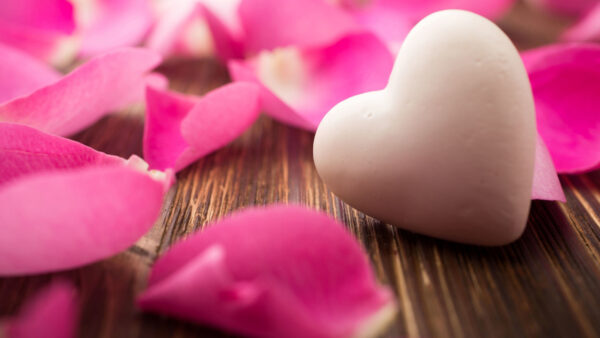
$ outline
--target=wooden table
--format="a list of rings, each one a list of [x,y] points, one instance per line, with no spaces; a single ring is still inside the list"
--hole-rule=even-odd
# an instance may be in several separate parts
[[[113,258],[75,270],[39,276],[0,279],[0,316],[14,314],[26,298],[55,278],[65,278],[75,283],[80,290],[81,320],[79,330],[81,337],[160,337],[227,336],[220,331],[156,315],[142,313],[134,307],[135,295],[144,289],[150,266],[157,256],[177,240],[201,228],[208,223],[244,206],[279,203],[298,203],[325,211],[343,222],[365,247],[381,282],[391,286],[398,296],[399,314],[386,336],[435,337],[517,337],[524,336],[561,337],[600,336],[600,172],[584,175],[560,177],[568,199],[567,204],[533,201],[529,224],[522,238],[513,244],[499,248],[486,248],[456,244],[414,234],[379,222],[358,212],[335,197],[317,176],[312,160],[312,134],[282,125],[263,116],[249,131],[229,146],[199,161],[178,175],[178,180],[166,199],[161,217],[152,230],[133,247]],[[107,117],[73,138],[103,151],[127,157],[132,154],[140,155],[143,129],[143,110],[137,109]],[[200,94],[227,81],[226,70],[215,61],[173,61],[160,69],[171,78],[173,87],[181,91]],[[531,14],[520,4],[502,23],[503,28],[523,47],[550,42],[565,23],[551,18]]]

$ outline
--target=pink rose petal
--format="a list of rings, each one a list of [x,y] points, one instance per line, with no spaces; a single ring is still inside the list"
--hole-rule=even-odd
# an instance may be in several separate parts
[[[149,37],[147,43],[148,47],[159,52],[164,55],[173,54],[178,54],[194,56],[211,56],[215,53],[224,60],[231,58],[238,58],[243,56],[242,39],[242,34],[239,22],[237,22],[237,4],[240,0],[185,0],[176,2],[167,2],[163,3],[164,8],[158,10],[161,14],[157,23]]]
[[[272,49],[280,47],[294,46],[300,48],[308,48],[329,45],[349,34],[359,32],[363,30],[353,19],[352,17],[340,9],[322,0],[242,0],[239,13],[242,26],[246,34],[245,40],[247,51],[252,52],[258,52],[264,49]]]
[[[572,27],[567,30],[562,36],[562,40],[569,41],[589,41],[600,42],[600,3],[595,7],[587,14],[576,24]]]
[[[260,112],[258,102],[259,95],[257,86],[249,83],[235,83],[224,86],[213,91],[201,98],[185,96],[171,92],[158,90],[150,87],[147,90],[147,117],[144,138],[144,156],[152,168],[159,169],[174,168],[177,172],[200,158],[224,146],[242,134],[255,120]]]
[[[346,337],[372,334],[392,319],[395,313],[394,294],[387,288],[379,286],[375,279],[367,257],[360,246],[342,225],[323,214],[298,206],[270,206],[272,207],[250,209],[237,213],[178,243],[156,262],[151,274],[148,288],[137,301],[142,309],[166,314],[197,322],[216,326],[244,335],[270,337]]]
[[[126,164],[125,160],[119,157],[105,154],[77,142],[57,136],[49,135],[32,128],[22,125],[0,122],[0,156],[2,160],[0,164],[0,186],[6,183],[30,174],[45,171],[78,168],[89,166],[113,165]]]
[[[548,150],[540,136],[538,134],[536,148],[536,155],[534,173],[532,191],[532,199],[537,200],[545,200],[567,202],[555,168]]]
[[[77,311],[76,304],[76,291],[72,285],[65,282],[55,282],[48,287],[37,294],[25,304],[17,317],[9,320],[6,330],[7,338],[70,338],[75,337]],[[0,326],[0,336],[2,336],[2,329]]]
[[[155,222],[161,209],[165,188],[170,179],[167,174],[155,179],[145,172],[122,165],[114,166],[85,167],[71,170],[43,172],[25,177],[0,186],[0,223],[3,227],[0,239],[0,276],[36,274],[73,268],[112,256],[134,244]]]
[[[546,144],[559,173],[573,173],[589,171],[599,167],[600,163],[600,45],[586,44],[558,44],[537,49],[523,53],[523,59],[529,74],[536,104],[538,131]]]
[[[253,59],[245,62],[239,61],[230,61],[229,67],[232,78],[237,81],[249,81],[261,84],[261,104],[266,113],[284,123],[314,131],[322,118],[335,104],[351,96],[365,92],[384,88],[393,65],[393,58],[386,46],[370,33],[346,36],[333,45],[321,48],[298,49],[292,48],[276,50],[272,52],[265,51]]]
[[[29,125],[44,131],[61,135],[68,135],[83,129],[111,111],[117,110],[137,99],[145,86],[146,81],[145,75],[161,61],[160,57],[153,52],[144,49],[124,48],[96,57],[59,80],[49,85],[43,87],[31,93],[0,104],[0,120],[14,122]]]
[[[22,51],[13,48],[6,45],[0,44],[0,102],[4,102],[19,96],[28,94],[39,88],[50,84],[59,80],[61,75],[50,67]]]
[[[82,32],[80,54],[85,57],[96,55],[119,47],[135,46],[141,42],[150,28],[154,21],[154,15],[149,0],[80,0],[75,2],[77,6],[78,22],[79,28]]]
[[[61,64],[70,59],[69,55],[64,55],[65,44],[75,29],[75,21],[72,4],[66,0],[23,0],[17,1],[5,0],[0,2],[0,43],[8,44],[23,50],[36,57],[57,64]],[[75,53],[67,53],[71,56]]]

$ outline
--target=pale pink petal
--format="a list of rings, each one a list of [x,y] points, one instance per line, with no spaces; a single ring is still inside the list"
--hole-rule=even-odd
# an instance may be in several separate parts
[[[598,4],[598,0],[528,0],[528,2],[536,6],[549,11],[556,13],[575,17],[584,15],[590,10],[597,4]]]
[[[161,61],[160,56],[148,50],[131,48],[123,48],[94,58],[59,80],[41,88],[28,95],[22,96],[0,104],[0,120],[29,125],[38,129],[48,132],[61,135],[68,135],[78,131],[90,125],[106,114],[119,109],[139,98],[146,83],[146,74]]]
[[[151,274],[148,288],[137,302],[143,309],[158,312],[205,324],[213,325],[243,335],[273,337],[346,337],[373,334],[393,318],[395,311],[394,295],[389,289],[378,285],[366,255],[358,243],[339,223],[325,215],[302,207],[292,206],[271,206],[263,208],[250,209],[237,213],[178,243],[156,262]]]
[[[247,83],[235,83],[221,87],[200,98],[185,96],[171,92],[148,88],[147,95],[147,117],[144,138],[144,155],[152,168],[159,169],[173,168],[177,171],[184,168],[198,159],[226,145],[235,139],[251,126],[260,112],[258,102],[259,97],[257,85]]]
[[[563,34],[562,39],[566,41],[589,41],[600,42],[600,3],[595,7],[587,14],[576,24],[570,28]]]
[[[75,21],[72,4],[66,0],[32,0],[12,1],[0,1],[0,42],[11,45],[23,50],[36,57],[56,64],[65,62],[64,58],[71,58],[62,54],[68,39],[75,29]]]
[[[232,8],[227,7],[226,10],[232,10],[233,12],[223,12],[222,8],[216,4],[228,3],[232,6],[231,2],[235,4],[240,2],[240,0],[212,0],[205,2],[202,6],[204,17],[212,35],[212,39],[216,53],[222,60],[226,60],[234,58],[242,58],[244,54],[244,47],[243,43],[245,35],[242,32],[241,25],[237,19],[237,5],[234,12]],[[233,13],[236,19],[231,19]]]
[[[0,122],[0,159],[0,186],[6,183],[30,174],[45,171],[79,168],[89,166],[113,165],[126,164],[124,159],[99,152],[80,143],[64,138],[43,133],[35,129],[22,125]]]
[[[120,47],[135,46],[140,44],[154,22],[154,15],[149,0],[75,0],[78,17],[78,22],[81,33],[81,44],[80,55],[86,57],[96,55]]]
[[[559,173],[574,173],[592,170],[599,167],[600,161],[600,45],[586,44],[557,44],[523,53],[523,59],[529,74],[536,105],[538,131],[546,144]]]
[[[538,134],[536,146],[536,154],[532,192],[532,199],[537,200],[545,200],[566,202],[566,198],[557,175],[557,173],[547,148],[540,136]]]
[[[248,52],[258,52],[264,49],[273,49],[279,47],[295,46],[301,48],[306,48],[330,45],[348,34],[359,32],[363,30],[353,19],[350,15],[338,8],[322,0],[242,0],[240,7],[240,18],[245,34],[245,46]]]
[[[6,45],[0,44],[0,102],[4,102],[19,96],[29,94],[39,88],[54,82],[60,79],[61,75],[52,68],[22,51],[13,48]]]
[[[70,338],[75,337],[76,323],[78,312],[76,305],[76,291],[72,285],[65,282],[59,281],[52,284],[40,292],[32,299],[28,300],[20,311],[18,316],[9,320],[6,331],[7,338]]]
[[[149,230],[159,216],[165,191],[172,177],[168,175],[151,174],[128,166],[112,166],[86,167],[72,170],[41,172],[5,184],[0,187],[0,222],[2,229],[0,240],[0,276],[35,274],[74,268],[112,256],[132,245]]]
[[[332,45],[320,48],[298,49],[293,48],[279,49],[271,52],[265,51],[253,59],[245,62],[231,61],[229,67],[232,78],[237,81],[253,81],[261,84],[261,104],[266,113],[283,122],[299,127],[314,131],[322,118],[335,104],[353,95],[384,88],[393,65],[393,57],[384,44],[369,32],[345,37]]]

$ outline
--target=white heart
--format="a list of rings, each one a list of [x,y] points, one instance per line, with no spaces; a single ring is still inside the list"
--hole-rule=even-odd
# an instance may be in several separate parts
[[[481,245],[501,245],[514,241],[522,234],[528,218],[534,166],[536,133],[534,102],[527,74],[518,52],[510,40],[495,24],[473,13],[455,10],[433,13],[416,25],[403,43],[387,86],[384,90],[362,94],[348,99],[335,106],[320,123],[314,142],[314,159],[319,174],[334,193],[354,207],[381,220],[408,230],[448,240]]]

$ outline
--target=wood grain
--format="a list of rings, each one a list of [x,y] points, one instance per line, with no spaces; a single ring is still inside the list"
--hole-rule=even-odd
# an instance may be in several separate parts
[[[380,281],[391,286],[397,295],[400,307],[397,319],[385,336],[434,337],[600,337],[600,171],[586,175],[560,177],[568,199],[567,204],[533,201],[529,224],[522,238],[511,245],[499,248],[488,248],[455,244],[418,235],[384,224],[349,207],[330,192],[317,175],[312,160],[312,134],[282,125],[263,116],[248,132],[227,147],[197,162],[179,174],[177,183],[169,193],[161,216],[153,229],[133,247],[113,258],[75,270],[39,276],[0,279],[0,316],[14,315],[24,300],[53,279],[62,278],[73,281],[80,290],[81,319],[79,330],[81,337],[221,337],[229,335],[218,330],[141,312],[134,305],[135,295],[143,290],[150,267],[155,258],[173,243],[227,214],[246,206],[276,203],[297,203],[324,211],[343,222],[367,250]],[[143,109],[138,108],[105,118],[73,138],[98,149],[121,156],[140,155],[143,130]],[[160,70],[169,76],[175,89],[199,95],[228,81],[225,69],[214,61],[189,61],[181,60],[164,65]],[[530,46],[554,37],[534,38],[536,29],[532,33],[515,24],[523,8],[518,9],[501,24],[508,32],[519,31],[520,46]]]

